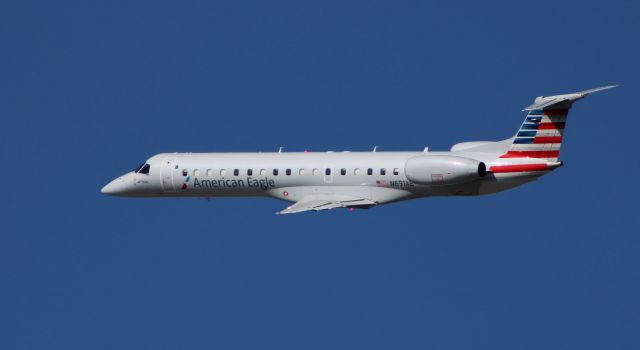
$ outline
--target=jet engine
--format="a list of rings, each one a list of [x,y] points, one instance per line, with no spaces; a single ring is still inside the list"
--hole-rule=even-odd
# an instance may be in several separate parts
[[[414,183],[425,185],[445,185],[461,183],[470,181],[484,177],[487,171],[484,163],[474,159],[456,156],[438,155],[430,155],[428,156],[419,156],[409,159],[405,165],[405,173],[407,178]]]

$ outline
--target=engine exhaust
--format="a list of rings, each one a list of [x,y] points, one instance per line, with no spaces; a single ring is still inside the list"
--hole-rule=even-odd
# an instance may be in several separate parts
[[[484,162],[480,162],[478,166],[478,174],[480,177],[484,177],[486,175],[487,171],[487,170],[486,166]]]

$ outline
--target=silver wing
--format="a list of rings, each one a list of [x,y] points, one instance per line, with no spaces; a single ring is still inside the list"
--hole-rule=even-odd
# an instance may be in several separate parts
[[[307,211],[315,211],[326,210],[336,208],[368,208],[376,205],[377,203],[369,199],[354,196],[334,194],[320,194],[316,195],[309,195],[302,198],[297,202],[276,214],[289,214]]]

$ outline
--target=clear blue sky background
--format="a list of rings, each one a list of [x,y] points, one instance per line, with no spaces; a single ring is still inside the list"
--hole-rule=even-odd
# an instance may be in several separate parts
[[[633,1],[514,2],[398,1],[389,2],[157,1],[15,1],[0,4],[0,96],[2,175],[0,254],[0,349],[581,349],[637,349],[640,345],[640,264],[638,127],[640,7]],[[623,86],[580,101],[572,111],[561,156],[566,166],[537,182],[509,192],[484,197],[423,199],[350,213],[345,210],[287,216],[273,215],[287,204],[269,199],[160,200],[111,198],[99,194],[102,185],[156,153],[172,151],[269,151],[285,145],[288,150],[395,150],[446,149],[459,141],[504,139],[514,134],[524,116],[520,110],[537,96],[575,91],[613,83]]]

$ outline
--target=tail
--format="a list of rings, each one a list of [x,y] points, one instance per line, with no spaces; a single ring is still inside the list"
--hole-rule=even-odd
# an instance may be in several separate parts
[[[557,162],[563,138],[568,112],[574,102],[583,98],[588,94],[617,87],[617,85],[612,85],[569,94],[544,97],[542,96],[535,99],[534,103],[522,110],[529,112],[518,132],[514,138],[509,150],[499,158],[534,158],[545,159],[550,162]]]
[[[499,158],[542,158],[555,163],[558,159],[568,112],[568,108],[556,108],[552,109],[531,109],[515,137],[507,153],[506,153]]]

